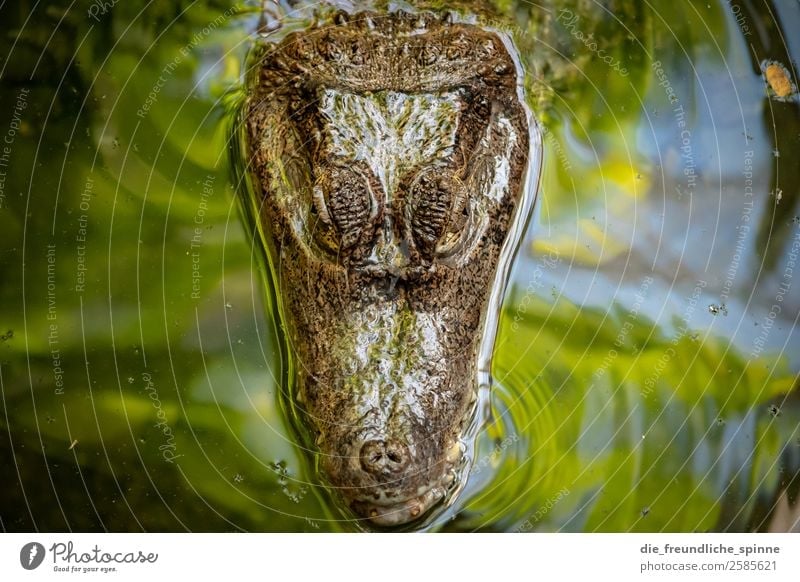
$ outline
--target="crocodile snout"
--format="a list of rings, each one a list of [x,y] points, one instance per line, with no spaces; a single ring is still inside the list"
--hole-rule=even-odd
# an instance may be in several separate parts
[[[407,446],[397,441],[370,440],[361,445],[359,458],[363,469],[374,476],[391,476],[402,472],[409,464],[410,454]]]

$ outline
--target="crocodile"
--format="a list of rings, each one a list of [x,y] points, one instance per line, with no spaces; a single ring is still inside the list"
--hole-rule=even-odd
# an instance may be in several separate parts
[[[499,31],[431,12],[341,12],[311,29],[292,32],[265,47],[254,62],[241,117],[243,141],[256,210],[290,360],[289,393],[293,415],[301,421],[321,478],[360,523],[381,528],[418,523],[453,501],[468,475],[470,443],[481,421],[480,396],[490,383],[488,364],[509,263],[529,213],[538,172],[539,133],[523,98],[522,72],[510,40]]]

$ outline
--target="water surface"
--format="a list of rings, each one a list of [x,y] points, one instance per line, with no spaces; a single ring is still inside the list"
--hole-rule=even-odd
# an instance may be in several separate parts
[[[622,1],[578,13],[555,4],[516,3],[486,23],[510,34],[524,59],[530,105],[542,125],[545,151],[541,190],[512,272],[495,350],[491,421],[479,437],[473,472],[464,494],[429,528],[452,531],[683,531],[768,529],[778,513],[796,510],[800,456],[800,342],[798,338],[800,227],[798,149],[800,118],[796,94],[781,98],[765,81],[766,66],[779,62],[796,85],[800,7],[790,3],[767,4],[756,14],[733,2],[676,2],[665,5]],[[0,502],[0,524],[6,530],[180,530],[319,531],[354,529],[320,491],[278,409],[281,376],[279,331],[264,283],[258,238],[244,226],[230,179],[227,130],[246,56],[259,21],[255,5],[212,1],[142,7],[121,1],[104,13],[90,13],[90,3],[21,3],[0,10],[11,32],[3,40],[0,131],[7,147],[0,152],[1,305],[0,373],[2,401],[0,459],[9,470]],[[308,25],[308,17],[281,4],[283,31]]]

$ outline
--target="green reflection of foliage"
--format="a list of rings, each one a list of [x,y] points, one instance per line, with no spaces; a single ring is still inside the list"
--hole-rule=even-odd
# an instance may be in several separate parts
[[[750,514],[760,497],[754,491],[776,491],[777,465],[790,472],[792,467],[781,464],[782,455],[798,447],[797,403],[789,397],[797,381],[784,360],[767,357],[747,361],[723,339],[675,323],[672,335],[640,314],[634,326],[622,333],[630,314],[619,309],[607,315],[594,309],[580,309],[565,299],[554,302],[536,298],[526,304],[524,316],[509,308],[504,314],[493,371],[498,383],[495,426],[488,429],[476,458],[490,453],[500,439],[515,433],[522,444],[500,452],[503,458],[491,483],[469,502],[457,523],[459,529],[602,531],[669,531],[744,530],[759,525]]]
[[[544,288],[532,293],[515,288],[507,301],[494,358],[495,393],[494,421],[481,436],[475,464],[495,469],[448,527],[456,530],[542,531],[685,531],[766,529],[776,496],[786,487],[794,501],[800,482],[797,374],[786,358],[767,353],[749,359],[733,341],[696,322],[653,322],[643,311],[634,317],[612,296],[608,311],[576,304],[564,297],[557,299]],[[651,60],[662,60],[685,109],[690,129],[695,130],[700,111],[695,94],[704,74],[724,65],[717,50],[729,50],[724,5],[673,3],[645,11],[641,3],[615,3],[609,15],[596,3],[566,4],[586,33],[600,31],[612,46],[629,48],[615,54],[639,59],[625,78],[599,66],[556,17],[558,12],[536,11],[516,16],[528,33],[516,36],[534,76],[528,88],[544,127],[545,162],[540,193],[541,220],[530,249],[535,257],[557,256],[573,269],[595,268],[592,284],[619,275],[622,290],[628,285],[615,269],[653,251],[629,230],[637,215],[657,210],[647,200],[671,198],[659,188],[660,172],[638,145],[647,121],[642,112],[664,97],[650,66]],[[631,34],[607,25],[618,15]],[[743,287],[753,283],[745,272]]]
[[[20,86],[31,90],[13,152],[15,170],[6,183],[7,192],[32,192],[32,199],[10,198],[0,217],[7,261],[2,262],[3,325],[14,335],[1,343],[3,408],[0,458],[4,467],[16,467],[19,475],[4,487],[0,509],[4,529],[83,530],[317,530],[325,514],[305,480],[275,402],[276,344],[253,269],[251,245],[243,231],[228,176],[224,94],[238,79],[250,26],[246,13],[241,18],[228,2],[160,4],[138,16],[141,4],[122,2],[96,21],[87,17],[88,2],[67,9],[24,2],[8,24],[19,27],[32,9],[34,14],[17,40],[24,54],[15,54],[14,67],[32,66],[43,50],[42,65],[30,81],[30,71],[12,69],[2,88],[3,104],[13,103]],[[88,269],[84,289],[80,291],[76,273],[79,245]],[[192,253],[198,251],[203,276],[194,288]],[[63,372],[63,392],[54,384],[54,349]],[[48,319],[48,281],[55,291],[55,318]],[[162,84],[151,108],[138,115],[159,80]],[[55,248],[55,263],[48,280],[47,244]],[[84,214],[86,241],[76,240]],[[57,325],[57,343],[50,342],[51,325]],[[198,248],[190,245],[199,229]],[[68,82],[58,85],[63,70]]]

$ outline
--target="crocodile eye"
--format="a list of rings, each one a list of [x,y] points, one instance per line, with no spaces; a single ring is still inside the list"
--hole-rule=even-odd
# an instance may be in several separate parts
[[[450,172],[435,167],[421,171],[414,180],[408,192],[406,202],[406,215],[415,244],[422,254],[429,258],[436,254],[444,254],[450,251],[462,237],[468,213],[464,188],[460,180]]]
[[[313,188],[312,218],[316,218],[313,230],[314,237],[322,247],[334,252],[346,252],[353,248],[367,234],[374,230],[374,219],[377,208],[366,176],[351,168],[332,166],[322,170],[318,176]]]

